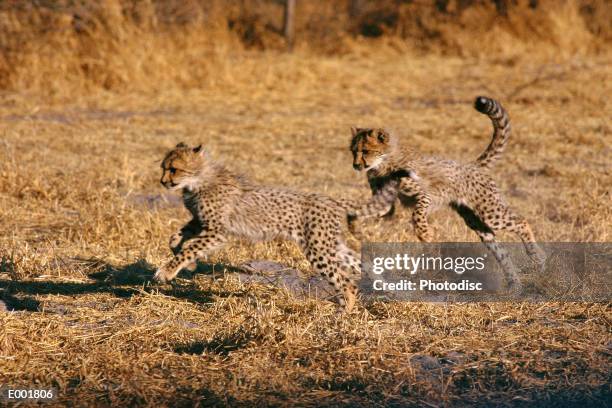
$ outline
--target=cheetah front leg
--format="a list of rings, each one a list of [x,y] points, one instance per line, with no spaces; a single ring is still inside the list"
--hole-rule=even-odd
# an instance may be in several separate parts
[[[200,223],[197,219],[193,218],[179,230],[175,233],[171,235],[169,242],[170,249],[172,250],[173,254],[177,254],[180,250],[183,244],[190,239],[198,235],[202,232],[202,227]]]
[[[170,281],[184,268],[194,263],[197,259],[223,247],[227,241],[223,235],[217,232],[211,231],[207,231],[201,235],[193,238],[183,244],[177,254],[168,262],[162,267],[158,269],[154,276],[154,280],[162,283]]]
[[[428,195],[422,193],[416,196],[416,204],[412,216],[412,220],[417,238],[423,242],[431,242],[433,239],[433,233],[430,228],[428,221],[428,215],[431,204],[431,200]]]
[[[423,189],[417,178],[416,173],[411,177],[406,177],[402,178],[399,187],[399,191],[403,196],[414,197],[415,201],[416,201],[412,216],[412,221],[417,238],[423,242],[431,242],[433,239],[433,233],[430,228],[428,221],[428,217],[430,210],[432,201],[430,197]]]
[[[369,203],[355,213],[356,217],[380,217],[385,215],[391,210],[396,199],[399,193],[411,197],[415,197],[416,203],[412,218],[413,223],[417,237],[421,242],[431,242],[433,238],[433,234],[429,226],[427,218],[431,204],[431,199],[423,190],[415,178],[416,174],[409,177],[405,176],[388,180],[383,186],[376,191]]]
[[[465,205],[456,203],[451,205],[463,219],[468,227],[474,231],[479,237],[482,242],[493,255],[501,266],[505,276],[509,290],[518,295],[522,290],[522,284],[518,275],[517,269],[506,251],[496,242],[493,230],[475,213],[473,209]]]
[[[184,243],[194,237],[199,235],[202,231],[202,225],[197,219],[193,218],[178,231],[171,236],[169,241],[169,245],[171,250],[174,255],[178,254]],[[195,261],[185,267],[185,268],[192,272],[197,268],[197,262]]]

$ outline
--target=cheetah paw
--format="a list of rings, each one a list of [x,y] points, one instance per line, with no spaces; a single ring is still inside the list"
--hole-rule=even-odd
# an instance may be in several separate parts
[[[539,249],[533,256],[533,258],[538,267],[540,272],[544,272],[546,268],[547,259],[548,259],[546,254],[543,250]]]
[[[156,272],[153,278],[156,282],[160,283],[164,283],[168,282],[173,279],[172,278],[170,272],[164,267],[160,267]]]

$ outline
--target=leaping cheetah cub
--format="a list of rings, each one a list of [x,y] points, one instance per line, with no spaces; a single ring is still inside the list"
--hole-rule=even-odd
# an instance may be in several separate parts
[[[294,241],[298,244],[315,271],[324,276],[340,295],[338,300],[349,312],[354,305],[357,291],[355,280],[361,274],[359,255],[345,244],[343,232],[347,230],[347,209],[355,210],[348,201],[336,200],[320,194],[298,192],[280,188],[256,185],[211,160],[200,146],[193,148],[181,143],[166,155],[161,165],[163,171],[160,183],[171,190],[182,190],[184,204],[194,217],[183,228],[171,237],[170,245],[175,257],[155,272],[154,279],[160,282],[170,281],[185,267],[194,268],[197,259],[223,247],[230,237],[246,238],[254,242],[280,238]]]
[[[439,206],[448,204],[463,218],[465,222],[489,248],[504,269],[508,285],[516,291],[520,291],[520,281],[514,267],[504,251],[495,242],[495,232],[503,230],[517,233],[531,258],[542,265],[546,256],[536,242],[528,222],[510,209],[503,199],[488,171],[504,150],[511,130],[509,116],[501,104],[491,98],[479,97],[475,101],[475,109],[489,117],[493,125],[492,140],[487,148],[474,162],[461,164],[454,161],[424,156],[406,147],[400,147],[396,137],[382,128],[352,128],[351,150],[353,155],[353,167],[359,171],[365,171],[373,194],[371,201],[350,216],[356,217],[383,216],[391,211],[398,196],[414,203],[412,219],[417,237],[424,242],[432,241],[432,234],[426,217]]]

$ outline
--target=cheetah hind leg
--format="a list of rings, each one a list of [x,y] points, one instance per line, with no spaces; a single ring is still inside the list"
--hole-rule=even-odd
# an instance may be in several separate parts
[[[328,255],[326,251],[320,250],[315,250],[311,249],[310,251],[305,251],[314,271],[326,279],[330,285],[334,287],[337,299],[340,306],[344,307],[345,312],[350,312],[355,305],[357,288],[347,274],[342,270],[341,265],[333,256]]]
[[[519,295],[523,289],[521,281],[518,275],[518,271],[508,254],[499,244],[495,239],[495,236],[493,232],[476,231],[480,238],[487,248],[494,256],[503,269],[508,286],[508,288],[512,294]]]
[[[496,243],[494,231],[478,217],[471,208],[461,204],[453,204],[452,207],[463,219],[467,226],[475,232],[483,243],[496,259],[501,266],[505,276],[510,291],[516,295],[522,292],[522,284],[518,275],[517,269],[511,260],[507,252]]]
[[[515,216],[516,218],[512,229],[521,239],[525,248],[526,253],[539,268],[541,273],[545,270],[547,258],[546,252],[537,244],[533,233],[527,221]]]
[[[359,280],[361,277],[361,266],[360,255],[355,251],[343,243],[340,243],[337,247],[337,255],[340,261],[343,270],[345,270],[353,280]]]
[[[536,242],[534,235],[527,221],[520,216],[516,214],[510,209],[505,207],[499,219],[495,220],[491,220],[487,223],[492,226],[492,230],[503,230],[517,234],[523,243],[526,253],[530,258],[538,267],[542,272],[545,268],[547,255]]]
[[[361,278],[361,262],[359,254],[341,242],[337,247],[338,251],[337,256],[340,262],[340,267],[348,279],[347,285],[344,290],[344,296],[347,301],[346,310],[350,311],[353,307],[359,292],[357,284]]]

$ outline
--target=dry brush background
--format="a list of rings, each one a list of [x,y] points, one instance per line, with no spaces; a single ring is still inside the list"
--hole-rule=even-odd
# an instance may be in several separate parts
[[[1,2],[0,9],[0,299],[6,311],[0,310],[0,384],[57,386],[60,404],[190,406],[196,400],[202,405],[431,405],[560,405],[585,404],[605,406],[610,403],[610,306],[606,304],[487,304],[451,305],[370,302],[351,316],[338,316],[332,302],[299,299],[273,286],[240,283],[228,267],[263,258],[308,273],[308,264],[293,245],[277,242],[253,245],[238,242],[214,256],[195,275],[183,274],[173,286],[151,287],[146,280],[169,255],[166,239],[188,216],[159,186],[159,163],[165,151],[180,141],[204,144],[213,156],[260,182],[355,198],[368,197],[366,181],[352,170],[348,144],[350,125],[382,125],[394,128],[404,141],[426,153],[466,160],[476,157],[489,141],[490,123],[470,107],[474,96],[482,93],[502,100],[515,124],[512,139],[494,174],[511,204],[527,217],[541,241],[611,241],[611,137],[610,6],[606,1],[361,1],[355,10],[349,2],[298,2],[295,52],[284,53],[281,2],[111,1],[101,2]],[[414,241],[406,210],[396,220],[369,223],[364,228],[371,240]],[[438,241],[475,241],[475,236],[448,210],[432,217]]]

